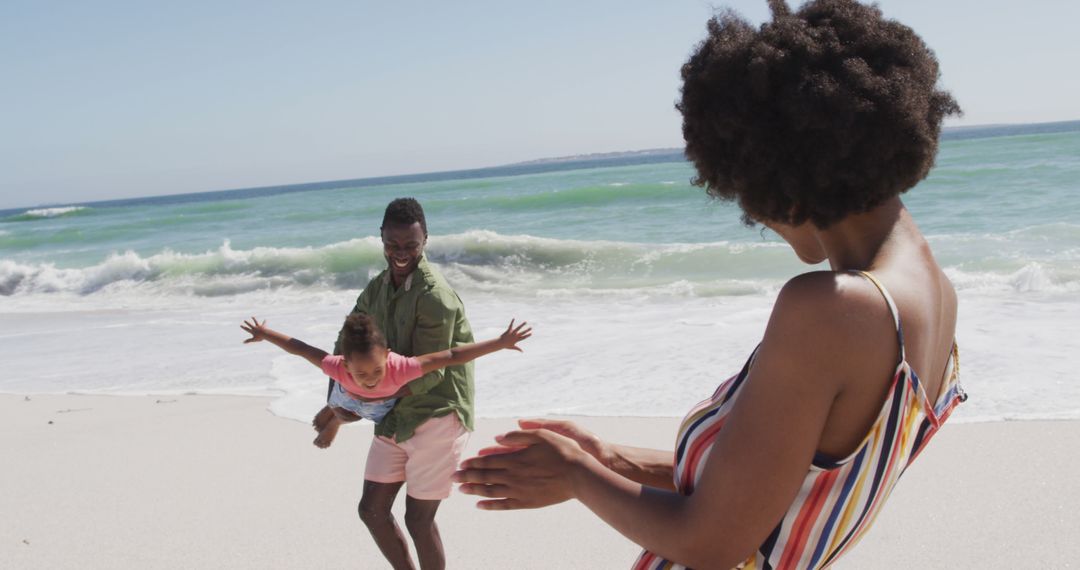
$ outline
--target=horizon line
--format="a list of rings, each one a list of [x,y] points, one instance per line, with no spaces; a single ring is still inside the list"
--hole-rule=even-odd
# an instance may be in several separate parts
[[[613,162],[599,167],[608,167],[676,161],[667,159],[684,150],[680,147],[669,147],[592,153],[541,158],[498,165],[462,169],[422,172],[320,181],[278,184],[144,196],[68,202],[56,202],[10,208],[0,208],[0,219],[16,211],[61,207],[118,206],[142,201],[159,199],[166,203],[196,201],[193,197],[209,194],[228,193],[256,193],[260,196],[335,188],[348,184],[358,184],[368,186],[453,179],[496,177],[502,175],[515,175],[570,170],[579,163]],[[999,123],[942,127],[942,138],[948,132],[964,132],[1015,127],[1035,127],[1076,123],[1080,128],[1080,119],[1031,123]],[[960,140],[984,137],[959,137]],[[520,172],[509,173],[504,171],[516,169]],[[621,164],[615,163],[621,159],[629,159]],[[1066,129],[1050,132],[1067,132],[1072,129]],[[1035,133],[1015,133],[1016,136]],[[240,199],[254,196],[236,196]]]

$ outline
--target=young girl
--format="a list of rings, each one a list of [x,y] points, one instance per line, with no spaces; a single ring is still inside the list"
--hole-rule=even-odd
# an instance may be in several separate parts
[[[390,350],[383,335],[368,315],[356,313],[346,318],[341,337],[342,355],[334,355],[266,327],[266,321],[259,322],[256,318],[244,322],[240,328],[252,335],[244,344],[266,340],[290,353],[304,358],[335,380],[336,384],[327,405],[316,416],[312,422],[319,434],[313,443],[322,449],[332,444],[341,423],[366,418],[378,423],[389,411],[399,397],[411,394],[407,383],[433,371],[449,366],[463,364],[501,349],[522,351],[516,344],[532,335],[525,321],[515,327],[513,319],[508,327],[498,338],[454,347],[448,350],[412,357],[401,356]]]

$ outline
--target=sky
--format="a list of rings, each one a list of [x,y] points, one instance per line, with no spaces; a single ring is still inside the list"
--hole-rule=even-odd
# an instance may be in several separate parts
[[[680,117],[673,107],[679,91],[679,68],[704,33],[706,21],[717,7],[730,6],[756,24],[768,18],[767,1],[632,0],[403,2],[321,0],[317,2],[225,1],[146,2],[3,0],[0,13],[0,208],[53,204],[482,167],[555,156],[681,146]],[[913,27],[935,51],[941,63],[942,83],[960,101],[966,116],[947,125],[1038,122],[1080,119],[1080,33],[1080,3],[1072,0],[982,0],[884,0],[878,3],[886,15]]]

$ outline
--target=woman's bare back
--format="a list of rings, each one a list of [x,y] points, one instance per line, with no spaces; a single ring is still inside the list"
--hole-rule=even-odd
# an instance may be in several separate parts
[[[896,233],[869,270],[892,296],[900,316],[906,360],[919,379],[927,399],[932,404],[938,400],[952,353],[955,336],[957,301],[955,290],[934,259],[923,237],[908,217],[899,223]],[[897,364],[900,360],[899,343],[887,302],[872,282],[855,274],[842,278],[842,285],[861,307],[870,307],[869,315],[860,315],[877,324],[867,324],[867,333],[884,349],[837,356],[851,364],[851,369],[874,372],[852,374],[838,396],[822,434],[819,451],[833,457],[845,457],[858,446],[879,414]]]

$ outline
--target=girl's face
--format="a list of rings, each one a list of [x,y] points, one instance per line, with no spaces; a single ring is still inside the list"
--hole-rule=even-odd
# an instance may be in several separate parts
[[[346,356],[345,363],[347,369],[357,384],[364,388],[373,389],[381,382],[385,375],[387,357],[389,350],[383,347],[376,347],[366,354],[360,354],[354,353]]]
[[[792,248],[801,261],[808,264],[817,264],[827,259],[827,255],[816,235],[815,227],[808,222],[795,226],[774,222],[760,222],[783,238]]]

